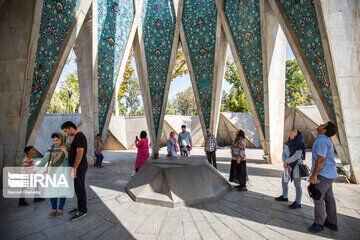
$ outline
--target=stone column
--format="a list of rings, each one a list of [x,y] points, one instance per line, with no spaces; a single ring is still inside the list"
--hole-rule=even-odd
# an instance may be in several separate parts
[[[338,121],[339,131],[344,127],[344,132],[339,132],[340,141],[349,157],[352,170],[352,181],[360,184],[360,152],[359,148],[360,142],[360,65],[359,51],[360,47],[360,31],[359,27],[360,19],[359,13],[360,9],[360,3],[356,0],[321,0],[315,2],[317,9],[317,13],[320,17],[319,24],[325,47],[325,56],[333,64],[334,80],[334,85],[331,81],[333,95],[338,96],[339,105],[339,109],[336,109],[336,114],[343,117],[343,123]]]
[[[94,99],[97,98],[97,92],[94,91],[94,86],[97,82],[95,78],[93,78],[93,72],[92,65],[93,59],[92,50],[93,46],[92,39],[92,10],[90,9],[85,19],[75,43],[74,50],[76,55],[78,74],[79,84],[81,112],[82,118],[82,130],[87,138],[88,144],[87,158],[89,163],[92,164],[94,160],[94,145],[95,127],[94,122],[97,118],[94,113]]]
[[[42,94],[34,113],[34,118],[32,122],[28,128],[27,137],[27,143],[31,145],[34,143],[39,132],[49,104],[64,66],[71,50],[79,33],[81,27],[92,2],[92,0],[85,0],[81,2],[81,3],[74,17],[73,23],[67,33],[66,37],[63,42],[61,46],[56,46],[61,48],[59,55],[56,58],[55,64],[52,69],[48,80],[45,87],[42,90]],[[44,24],[47,24],[46,19],[44,19]]]
[[[249,104],[250,110],[252,114],[254,121],[260,140],[262,149],[264,150],[265,154],[269,154],[266,151],[266,144],[264,130],[262,126],[261,118],[258,112],[255,100],[254,101],[253,93],[251,88],[252,86],[247,77],[246,73],[248,73],[248,76],[252,76],[247,72],[245,70],[243,64],[247,62],[241,62],[241,56],[238,50],[237,44],[231,30],[231,27],[225,15],[225,11],[224,6],[225,0],[216,0],[217,7],[225,36],[226,36],[235,64],[239,74],[244,91]],[[263,79],[256,79],[262,83]],[[235,2],[231,3],[237,6]],[[262,66],[261,70],[264,68]],[[244,36],[240,36],[243,38]]]
[[[227,49],[228,43],[223,29],[221,23],[221,19],[218,13],[217,20],[216,44],[215,51],[214,76],[212,89],[212,104],[211,109],[210,128],[215,137],[217,134],[217,132],[220,115],[220,111],[223,87],[225,68],[226,57],[227,53]]]
[[[27,119],[29,115],[29,99],[31,92],[31,85],[35,60],[35,55],[39,31],[43,0],[14,0],[5,2],[1,5],[0,12],[0,90],[0,169],[7,166],[15,166],[19,164],[24,156],[23,149],[25,146]]]
[[[270,163],[278,163],[282,161],[282,156],[284,133],[284,119],[285,97],[285,79],[286,57],[286,39],[277,19],[272,10],[267,0],[263,0],[261,5],[262,25],[262,33],[264,41],[262,43],[263,47],[264,75],[265,119],[265,134],[266,148],[264,152],[270,155]]]
[[[142,98],[145,114],[146,120],[148,127],[150,142],[152,149],[152,157],[157,158],[159,154],[155,150],[159,148],[155,145],[157,144],[155,133],[155,130],[152,111],[151,102],[151,98],[149,89],[148,75],[146,66],[145,51],[144,47],[143,34],[141,22],[141,12],[142,0],[136,1],[136,15],[134,21],[138,22],[137,23],[137,29],[133,43],[133,48],[136,65],[137,75],[138,75]]]
[[[303,1],[299,1],[290,6],[285,4],[285,1],[275,0],[268,0],[272,9],[280,24],[296,58],[304,76],[324,122],[336,120],[340,133],[331,138],[337,153],[343,163],[349,163],[349,156],[344,136],[343,117],[340,108],[339,98],[335,82],[335,75],[324,27],[324,21],[320,10],[322,9],[318,7],[318,1],[314,1],[314,6],[311,2]],[[312,24],[312,31],[310,36],[302,31],[298,23],[301,22],[304,24]],[[297,4],[301,11],[293,11],[289,9]],[[310,16],[305,19],[304,16]]]

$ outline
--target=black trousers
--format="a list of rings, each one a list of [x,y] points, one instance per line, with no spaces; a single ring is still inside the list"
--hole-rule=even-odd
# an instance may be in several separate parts
[[[77,176],[74,180],[74,188],[77,198],[78,207],[77,210],[81,212],[86,213],[87,211],[87,200],[85,184],[85,178],[87,170],[88,167],[86,166],[84,167],[79,167],[77,170],[76,176]]]
[[[211,164],[216,168],[217,168],[216,159],[216,152],[214,151],[210,152],[206,152],[207,158],[209,163]]]
[[[246,164],[246,160],[240,162],[240,164],[237,164],[236,160],[232,160],[231,163],[229,182],[234,182],[239,184],[243,187],[246,186],[247,176]]]

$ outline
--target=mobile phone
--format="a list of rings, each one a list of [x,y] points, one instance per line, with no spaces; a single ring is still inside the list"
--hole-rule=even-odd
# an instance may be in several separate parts
[[[139,139],[137,135],[136,137],[136,141],[139,141]]]

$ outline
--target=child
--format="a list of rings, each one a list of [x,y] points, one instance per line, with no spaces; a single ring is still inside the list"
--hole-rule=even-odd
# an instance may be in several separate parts
[[[25,146],[24,153],[26,154],[22,162],[22,167],[33,167],[34,165],[34,161],[32,157],[36,154],[36,151],[34,147],[32,146],[27,146],[26,148]],[[25,201],[25,198],[20,198],[19,201],[19,206],[26,206],[30,205]],[[34,198],[34,202],[44,201],[46,199],[42,198]]]

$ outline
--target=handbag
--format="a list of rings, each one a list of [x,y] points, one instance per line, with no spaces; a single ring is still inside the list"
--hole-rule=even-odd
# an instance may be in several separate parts
[[[310,176],[310,172],[309,167],[305,164],[299,163],[301,164],[298,164],[299,169],[299,173],[300,177],[308,177]]]
[[[284,168],[283,173],[283,178],[285,183],[288,183],[289,182],[291,178],[291,174],[289,168]]]

